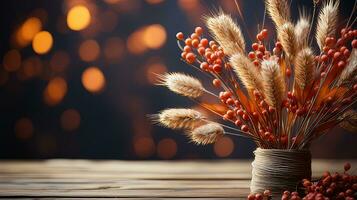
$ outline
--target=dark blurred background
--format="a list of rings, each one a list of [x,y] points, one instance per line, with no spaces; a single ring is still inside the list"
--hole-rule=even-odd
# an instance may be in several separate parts
[[[192,32],[195,26],[203,26],[202,15],[208,15],[213,10],[221,9],[233,15],[242,26],[248,44],[252,44],[248,33],[255,35],[258,23],[263,20],[264,8],[262,0],[238,0],[242,13],[240,14],[233,0],[204,1],[194,0],[33,0],[1,0],[0,36],[0,159],[29,158],[90,158],[113,159],[139,159],[250,158],[255,145],[249,140],[239,138],[225,137],[214,145],[204,146],[197,146],[191,143],[179,132],[151,125],[146,115],[168,107],[180,107],[195,106],[191,101],[171,93],[164,88],[152,85],[156,82],[154,73],[163,73],[167,71],[180,71],[196,73],[179,60],[180,52],[176,44],[175,33],[181,31],[187,34]],[[357,158],[356,138],[357,133],[349,133],[336,127],[331,133],[317,141],[311,146],[314,158]],[[304,6],[308,11],[312,11],[312,0],[292,0],[293,17],[296,21],[300,9]],[[345,20],[351,13],[354,1],[342,1],[341,8]],[[272,31],[272,24],[268,22],[267,27]],[[244,27],[242,17],[246,23]]]

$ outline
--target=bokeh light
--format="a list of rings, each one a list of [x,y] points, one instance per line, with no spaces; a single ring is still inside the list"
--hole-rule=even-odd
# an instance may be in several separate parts
[[[64,130],[69,131],[73,131],[79,128],[81,120],[80,114],[77,110],[73,109],[66,109],[62,114],[60,120],[61,126]]]
[[[31,138],[33,135],[34,128],[33,127],[32,121],[28,118],[22,118],[16,121],[14,129],[16,137],[23,140]]]
[[[19,69],[21,65],[21,55],[19,51],[15,49],[9,51],[4,55],[3,60],[3,66],[5,70],[11,72],[15,71]]]
[[[88,8],[82,5],[78,5],[73,7],[69,10],[69,11],[67,15],[67,24],[69,28],[73,30],[78,31],[85,29],[90,23],[91,19],[91,16],[89,11]]]
[[[100,51],[100,47],[96,40],[84,40],[80,45],[79,50],[79,54],[80,58],[84,61],[91,62],[89,61],[94,61],[99,57]]]
[[[144,43],[148,48],[153,49],[157,49],[161,47],[166,41],[167,36],[165,28],[162,25],[158,24],[152,24],[154,25],[150,25],[144,29],[143,37],[142,39]]]
[[[232,153],[234,149],[234,144],[231,138],[227,136],[224,136],[224,137],[217,141],[214,145],[214,150],[215,154],[219,157],[227,157],[232,154]]]
[[[17,45],[21,46],[22,47],[27,45],[32,41],[34,37],[42,28],[42,23],[40,19],[36,17],[30,17],[20,26],[16,34],[16,39]]]
[[[144,30],[140,29],[132,33],[128,38],[127,43],[127,47],[130,53],[135,54],[140,54],[144,53],[147,49],[147,46],[143,44],[142,40],[143,36],[143,31]]]
[[[166,30],[162,25],[158,24],[153,24],[138,29],[131,34],[128,38],[127,43],[127,47],[129,51],[130,52],[134,54],[141,54],[148,50],[149,49],[153,49],[153,50],[161,48],[165,43],[167,38],[167,35]]]
[[[89,91],[90,92],[95,93],[99,92],[104,88],[106,81],[103,73],[99,68],[95,67],[89,67],[83,72],[82,77],[82,83],[85,89]]]
[[[133,144],[135,155],[139,157],[140,158],[147,158],[151,156],[155,153],[155,145],[154,141],[151,137],[147,136],[139,136],[134,138],[134,144]]]
[[[51,79],[48,84],[44,92],[44,100],[46,104],[51,105],[51,106],[56,105],[62,101],[65,96],[67,92],[67,83],[63,78],[59,77],[54,77],[56,78]]]
[[[42,31],[38,33],[34,36],[34,38],[32,44],[33,49],[36,53],[40,54],[44,54],[48,52],[52,47],[53,43],[53,38],[51,34],[47,31]]]
[[[177,151],[177,146],[176,141],[170,138],[165,138],[161,140],[160,140],[157,146],[157,153],[160,158],[164,159],[168,159],[172,158],[176,155]]]

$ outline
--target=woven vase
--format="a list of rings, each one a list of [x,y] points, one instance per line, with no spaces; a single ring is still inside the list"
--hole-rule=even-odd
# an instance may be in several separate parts
[[[311,154],[309,150],[299,150],[277,149],[265,149],[257,148],[254,152],[255,158],[252,164],[252,178],[250,187],[251,193],[263,193],[264,190],[269,189],[272,193],[273,199],[277,199],[281,196],[282,192],[286,190],[293,191],[297,191],[297,186],[303,178],[311,179]]]

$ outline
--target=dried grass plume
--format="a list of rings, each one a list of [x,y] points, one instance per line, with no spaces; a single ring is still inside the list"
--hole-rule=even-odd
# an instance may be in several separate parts
[[[198,125],[198,124],[203,122],[201,121],[206,118],[199,112],[195,110],[191,109],[179,108],[170,108],[172,109],[167,109],[163,110],[158,114],[153,115],[151,116],[154,122],[156,122],[166,127],[173,129],[191,129]]]
[[[160,82],[159,85],[163,85],[167,87],[170,90],[178,94],[189,97],[194,98],[200,97],[204,92],[205,90],[200,81],[197,79],[191,76],[180,73],[168,73],[163,75],[159,75]]]
[[[294,29],[296,41],[298,51],[308,46],[308,37],[310,29],[310,22],[308,17],[304,16],[302,16],[298,21]]]
[[[276,27],[280,27],[281,26],[285,23],[290,22],[290,10],[289,5],[287,0],[265,0],[268,13],[270,15],[276,26]]]
[[[313,80],[315,73],[314,69],[315,65],[315,62],[313,53],[310,48],[305,48],[300,51],[297,55],[295,59],[295,84],[296,84],[303,90],[304,90],[306,86],[310,85]]]
[[[224,135],[224,130],[222,126],[216,123],[212,123],[214,122],[206,124],[205,124],[194,129],[190,132],[188,134],[192,141],[196,143],[197,144],[201,144],[203,145],[215,143],[216,141]]]
[[[264,82],[264,92],[266,99],[267,103],[271,106],[275,108],[280,108],[280,107],[285,96],[285,83],[284,78],[281,73],[281,71],[279,65],[276,60],[272,59],[270,60],[264,60],[262,63],[262,75]]]
[[[329,0],[325,1],[323,6],[320,12],[316,31],[316,40],[321,51],[325,45],[325,41],[326,37],[333,36],[335,35],[337,26],[338,18],[338,14],[339,0]]]
[[[288,57],[292,58],[295,56],[297,47],[295,35],[295,29],[292,23],[289,22],[284,24],[283,25],[278,27],[277,32],[278,30],[278,38],[280,41],[282,45],[284,50]]]
[[[241,54],[235,54],[230,58],[230,62],[233,67],[233,68],[237,75],[244,85],[248,90],[252,90],[256,89],[262,92],[263,90],[263,85],[261,75],[260,73],[251,61],[245,56]]]
[[[220,13],[220,14],[209,17],[206,19],[206,23],[208,28],[212,34],[214,38],[222,47],[225,53],[226,54],[230,56],[236,53],[244,53],[245,51],[245,41],[242,33],[240,28],[239,27],[229,15],[222,13]]]

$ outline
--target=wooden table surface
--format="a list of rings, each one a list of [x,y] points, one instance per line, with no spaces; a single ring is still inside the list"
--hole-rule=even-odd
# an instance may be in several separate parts
[[[220,199],[224,200],[231,199],[245,199],[249,191],[249,183],[251,167],[249,160],[192,161],[104,161],[82,160],[45,160],[43,161],[0,161],[0,198],[4,198],[9,199],[14,198],[18,199],[20,198],[29,199],[34,198],[55,199],[77,199],[100,198],[112,199],[116,198],[133,199]],[[320,175],[327,170],[341,172],[345,161],[341,160],[313,160],[312,166],[314,176]],[[350,161],[353,167],[357,166],[357,159],[352,162]]]

